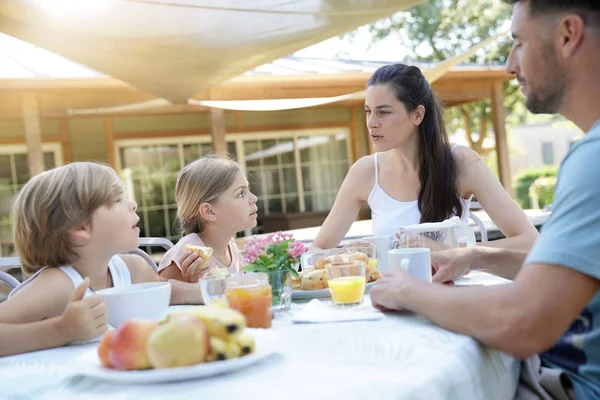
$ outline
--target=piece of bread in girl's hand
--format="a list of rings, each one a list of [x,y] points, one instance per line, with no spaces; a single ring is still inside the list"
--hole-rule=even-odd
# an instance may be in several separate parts
[[[186,244],[185,249],[193,253],[197,253],[202,259],[202,262],[198,269],[205,269],[208,265],[212,257],[213,251],[212,247],[205,247],[193,245]]]

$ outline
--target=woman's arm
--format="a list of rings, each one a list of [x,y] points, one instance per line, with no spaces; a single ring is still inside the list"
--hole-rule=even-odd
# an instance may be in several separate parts
[[[524,213],[505,190],[495,176],[476,152],[460,145],[454,152],[459,165],[459,172],[460,190],[463,195],[475,195],[477,199],[493,222],[507,238],[478,244],[482,246],[518,250],[529,251],[538,237],[538,232]]]
[[[330,248],[337,246],[343,238],[356,218],[361,208],[366,202],[368,195],[374,184],[374,165],[372,156],[366,156],[357,161],[350,169],[340,188],[333,206],[322,226],[309,251],[314,250]]]

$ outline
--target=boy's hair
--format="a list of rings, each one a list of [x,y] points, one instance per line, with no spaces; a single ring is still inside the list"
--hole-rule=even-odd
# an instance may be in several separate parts
[[[116,201],[122,193],[122,188],[116,172],[108,166],[93,162],[76,162],[40,173],[27,182],[19,192],[13,205],[12,214],[15,246],[20,257],[23,271],[30,275],[45,266],[54,267],[73,264],[77,259],[77,255],[68,235],[68,230],[75,226],[89,222],[94,211],[104,205]]]
[[[211,153],[200,158],[190,163],[183,168],[178,175],[176,186],[176,192],[177,214],[182,236],[194,233],[201,234],[205,226],[204,220],[199,216],[199,208],[201,204],[214,202],[233,185],[241,170],[238,164],[226,153],[219,154]]]

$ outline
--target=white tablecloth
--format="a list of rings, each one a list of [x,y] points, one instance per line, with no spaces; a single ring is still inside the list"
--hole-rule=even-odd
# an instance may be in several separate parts
[[[325,324],[292,324],[289,315],[275,319],[272,330],[281,336],[282,352],[258,364],[231,374],[200,380],[163,384],[144,385],[116,384],[75,375],[69,368],[70,361],[97,345],[70,346],[10,357],[0,358],[0,399],[7,399],[161,399],[170,398],[202,400],[257,399],[298,400],[317,399],[426,399],[489,400],[512,399],[515,393],[519,372],[519,362],[504,353],[485,347],[468,337],[450,332],[435,326],[422,317],[411,314],[387,314],[383,320]],[[294,310],[302,305],[294,305]]]

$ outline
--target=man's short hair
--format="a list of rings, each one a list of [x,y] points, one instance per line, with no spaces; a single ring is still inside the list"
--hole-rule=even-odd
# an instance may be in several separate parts
[[[532,16],[534,16],[546,13],[569,12],[576,13],[583,19],[586,24],[591,24],[600,25],[600,0],[503,0],[505,3],[513,5],[519,2],[527,2]]]

